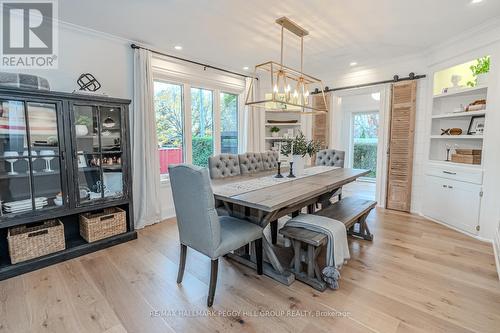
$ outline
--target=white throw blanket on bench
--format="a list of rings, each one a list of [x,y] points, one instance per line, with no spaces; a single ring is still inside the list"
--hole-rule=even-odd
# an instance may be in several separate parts
[[[349,250],[345,225],[341,222],[330,218],[308,214],[301,214],[286,222],[285,226],[304,228],[310,230],[325,234],[328,239],[327,243],[326,260],[327,265],[322,271],[323,280],[333,289],[338,289],[338,279],[341,277],[339,271],[346,260],[350,259],[350,255]]]

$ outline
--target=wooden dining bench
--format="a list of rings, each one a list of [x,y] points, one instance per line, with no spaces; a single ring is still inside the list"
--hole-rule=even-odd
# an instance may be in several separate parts
[[[294,251],[294,255],[289,268],[295,275],[295,279],[303,282],[311,286],[318,291],[324,291],[327,287],[326,283],[322,280],[321,273],[318,263],[317,258],[327,241],[327,236],[321,233],[303,228],[286,226],[279,230],[279,233],[290,240]],[[306,271],[303,270],[304,263],[306,267]]]
[[[374,207],[375,207],[378,202],[355,197],[345,197],[345,198],[314,213],[316,215],[328,217],[342,222],[346,227],[348,234],[349,235],[362,238],[369,241],[373,241],[373,236],[370,231],[366,222],[366,218]],[[357,223],[359,226],[358,231],[354,230]]]

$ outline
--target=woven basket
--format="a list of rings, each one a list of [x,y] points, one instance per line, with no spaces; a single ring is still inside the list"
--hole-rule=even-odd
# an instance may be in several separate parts
[[[88,243],[93,242],[119,234],[126,232],[126,212],[118,207],[114,207],[110,208],[106,208],[97,213],[84,213],[79,216],[80,234]]]
[[[9,228],[7,237],[8,241],[9,252],[12,264],[14,264],[55,252],[64,250],[65,246],[64,227],[60,220],[55,219],[53,220],[44,221],[42,224],[30,227],[24,226]]]

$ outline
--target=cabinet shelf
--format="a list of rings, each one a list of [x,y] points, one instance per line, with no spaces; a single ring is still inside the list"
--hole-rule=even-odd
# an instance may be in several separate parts
[[[21,178],[27,178],[31,175],[28,173],[26,173],[22,172],[15,175],[7,175],[9,174],[0,175],[0,179],[4,179]],[[60,175],[60,173],[59,171],[49,172],[43,172],[39,171],[35,173],[33,173],[33,177],[37,177],[52,176]]]
[[[430,138],[433,139],[452,140],[482,140],[484,136],[480,135],[431,135]]]
[[[0,263],[0,281],[20,274],[26,273],[34,269],[38,269],[60,262],[99,250],[128,241],[138,238],[136,231],[130,231],[125,233],[97,241],[92,243],[88,243],[80,237],[77,237],[66,239],[66,249],[64,250],[41,257],[15,264],[11,264],[7,256],[1,256],[2,261]]]
[[[486,86],[477,86],[475,87],[471,87],[454,90],[447,93],[443,93],[435,95],[432,97],[435,99],[452,96],[461,96],[466,95],[477,94],[487,90],[489,88]]]
[[[451,119],[467,117],[478,116],[486,115],[486,110],[483,110],[479,111],[470,111],[466,112],[450,113],[434,115],[433,114],[432,119]]]
[[[299,122],[293,123],[284,122],[280,123],[266,123],[265,126],[272,126],[270,127],[275,126],[301,126],[301,123]]]

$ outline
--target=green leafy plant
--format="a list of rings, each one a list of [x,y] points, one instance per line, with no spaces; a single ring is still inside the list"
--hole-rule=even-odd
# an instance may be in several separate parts
[[[88,127],[88,128],[92,126],[92,119],[90,116],[84,115],[79,115],[76,120],[75,123],[77,125],[84,125]]]
[[[474,81],[470,81],[466,84],[471,87],[475,87],[477,84],[477,76],[481,74],[488,73],[490,68],[490,59],[489,55],[484,57],[476,59],[477,63],[475,65],[471,65],[470,68],[474,77],[475,77]]]
[[[192,148],[193,164],[199,166],[204,167],[208,166],[208,158],[213,155],[213,137],[209,136],[202,137],[192,137]]]
[[[273,133],[277,133],[281,130],[279,129],[281,128],[275,126],[271,127],[270,132]]]
[[[353,162],[353,168],[363,169],[367,169],[371,171],[366,177],[372,178],[376,178],[377,156],[377,143],[354,143]]]
[[[295,155],[299,155],[303,157],[307,155],[311,156],[319,151],[321,146],[321,142],[313,140],[306,140],[305,135],[301,132],[293,139],[288,139],[283,142],[281,149],[281,153],[285,156]],[[293,151],[291,150],[293,146]]]

